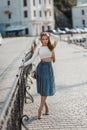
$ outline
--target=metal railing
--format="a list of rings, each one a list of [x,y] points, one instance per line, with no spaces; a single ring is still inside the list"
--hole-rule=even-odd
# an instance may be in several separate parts
[[[27,87],[30,88],[30,86],[26,86],[27,84],[26,85],[27,81],[27,78],[29,73],[32,69],[32,64],[28,66],[23,69],[20,69],[17,75],[16,76],[15,80],[12,87],[11,88],[11,89],[4,104],[2,108],[3,108],[0,115],[0,130],[22,130],[22,125],[28,130],[28,127],[27,129],[23,122],[23,118],[29,119],[27,115],[23,115],[23,113],[24,101],[25,103],[27,98],[31,100],[32,102],[34,101],[33,98],[29,92],[28,93]],[[32,54],[31,51],[26,55],[24,60],[27,61],[30,57],[31,59]],[[32,81],[30,78],[30,82],[32,83]]]

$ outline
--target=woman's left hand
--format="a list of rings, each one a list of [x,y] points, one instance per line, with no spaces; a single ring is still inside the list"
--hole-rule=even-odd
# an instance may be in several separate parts
[[[22,65],[18,67],[20,68],[18,69],[23,68],[24,68],[24,65]]]

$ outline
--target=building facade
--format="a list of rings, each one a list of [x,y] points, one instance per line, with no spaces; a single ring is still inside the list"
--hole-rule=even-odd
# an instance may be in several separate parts
[[[82,28],[87,27],[87,0],[82,1],[84,0],[77,0],[77,5],[72,8],[72,18],[73,28],[79,27]]]
[[[82,4],[86,4],[87,2],[87,0],[77,0],[77,5]]]
[[[25,35],[29,35],[32,36],[38,35],[43,31],[49,29],[54,29],[54,15],[53,4],[53,0],[3,0],[3,1],[1,0],[0,3],[0,30],[4,35],[7,32],[11,32],[17,30],[15,31],[22,30],[23,30]]]

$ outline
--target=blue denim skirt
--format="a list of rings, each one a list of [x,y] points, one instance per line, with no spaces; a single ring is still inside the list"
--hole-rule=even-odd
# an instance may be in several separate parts
[[[42,96],[51,96],[55,94],[55,81],[53,69],[52,64],[51,62],[45,62],[41,61],[38,65],[36,71],[36,76],[37,88],[37,92]]]

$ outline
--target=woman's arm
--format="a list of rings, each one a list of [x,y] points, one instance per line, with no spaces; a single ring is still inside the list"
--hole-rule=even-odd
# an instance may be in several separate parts
[[[25,61],[24,66],[26,66],[30,64],[35,60],[39,53],[39,48],[38,46],[35,50],[33,55],[31,59],[29,59],[26,63]]]
[[[52,59],[54,63],[56,59],[55,58],[55,52],[53,48],[52,53]]]
[[[21,68],[22,68],[30,64],[35,60],[39,53],[39,50],[40,46],[37,46],[32,57],[30,58],[32,59],[30,59],[22,65],[18,67]]]

